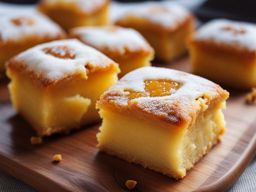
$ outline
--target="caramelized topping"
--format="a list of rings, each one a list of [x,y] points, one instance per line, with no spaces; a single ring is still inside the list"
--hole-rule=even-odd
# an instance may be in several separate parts
[[[148,80],[144,81],[145,85],[145,91],[149,93],[151,97],[163,96],[167,96],[170,95],[172,90],[176,90],[180,87],[180,83],[176,82],[177,81],[163,80]]]
[[[33,19],[25,17],[22,17],[18,18],[13,18],[11,21],[14,25],[18,26],[29,25],[33,25],[35,22]]]
[[[167,80],[146,80],[144,81],[145,87],[145,92],[138,92],[131,90],[125,90],[129,92],[129,99],[133,99],[141,97],[147,97],[145,96],[155,97],[168,96],[172,94],[172,91],[177,90],[181,85],[179,82]]]
[[[221,29],[232,32],[234,35],[237,35],[246,33],[246,30],[244,28],[240,27],[238,27],[240,28],[229,25],[227,25],[225,26]]]
[[[49,54],[55,57],[63,59],[74,59],[76,55],[75,50],[72,49],[72,48],[65,46],[56,46],[52,47],[48,47],[43,49],[43,51],[47,54]]]

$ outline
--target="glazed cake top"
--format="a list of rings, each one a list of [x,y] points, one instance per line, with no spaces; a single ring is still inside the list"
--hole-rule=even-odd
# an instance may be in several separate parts
[[[16,11],[18,12],[13,12],[6,14],[1,14],[0,17],[0,42],[19,41],[26,39],[26,37],[34,36],[36,39],[37,37],[54,38],[59,37],[64,35],[64,33],[61,28],[46,17],[39,13],[35,11]]]
[[[7,67],[12,68],[21,69],[33,74],[40,79],[43,84],[48,85],[57,81],[73,75],[81,75],[85,78],[87,78],[88,72],[93,72],[99,70],[104,70],[110,68],[114,68],[118,73],[118,67],[116,63],[95,49],[85,45],[79,41],[74,39],[64,40],[54,41],[47,43],[41,44],[27,50],[21,53],[15,57],[7,63]]]
[[[71,8],[75,8],[83,12],[89,13],[93,12],[97,10],[108,3],[109,0],[42,0],[42,4],[47,5],[45,6],[52,7],[63,8],[63,7],[68,9]]]
[[[124,28],[113,26],[106,26],[104,27],[81,27],[71,30],[71,34],[77,37],[82,41],[85,43],[90,45],[102,51],[116,53],[122,55],[128,52],[148,52],[152,54],[153,50],[143,37],[136,31],[132,29]]]
[[[97,105],[100,109],[103,106],[108,106],[113,108],[116,110],[132,110],[133,112],[139,111],[154,118],[157,118],[166,122],[177,125],[191,121],[199,111],[206,110],[209,104],[212,103],[218,104],[223,102],[227,99],[229,94],[218,85],[204,78],[183,72],[166,68],[152,67],[143,67],[129,73],[119,80],[117,84],[113,86],[101,96],[101,98]],[[162,96],[150,96],[147,94],[145,82],[146,80],[169,81],[177,83],[176,89],[171,89],[168,95]],[[129,95],[135,92],[136,97],[131,99]],[[146,93],[146,95],[141,96],[137,93]],[[153,87],[154,90],[159,88]],[[160,85],[164,87],[164,84]]]
[[[255,52],[256,50],[256,25],[244,22],[240,22],[223,19],[217,19],[208,23],[200,28],[196,34],[194,38],[195,41],[209,42],[213,42],[220,45],[225,45],[237,48],[238,47],[251,51]]]
[[[174,30],[184,22],[190,17],[190,13],[184,8],[174,3],[167,2],[159,3],[155,3],[149,2],[151,3],[143,3],[134,7],[132,6],[125,10],[117,16],[120,18],[116,19],[117,24],[120,21],[125,20],[131,17],[146,20],[152,23],[160,26],[166,29]]]

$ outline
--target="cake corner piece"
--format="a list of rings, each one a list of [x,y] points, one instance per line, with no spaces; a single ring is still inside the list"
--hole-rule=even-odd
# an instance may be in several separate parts
[[[78,39],[84,43],[95,48],[109,57],[119,64],[121,71],[118,77],[121,77],[127,73],[137,68],[151,65],[151,61],[154,57],[154,50],[149,44],[143,37],[142,35],[135,30],[130,28],[125,28],[117,26],[99,26],[95,27],[91,26],[89,27],[79,27],[72,29],[69,33],[70,37],[73,37]]]
[[[251,23],[241,22],[225,19],[215,19],[202,26],[193,36],[188,46],[191,59],[192,69],[193,73],[210,79],[222,85],[237,89],[247,90],[256,86],[256,45],[255,47],[256,41],[256,25]]]
[[[188,10],[181,6],[177,4],[172,2],[168,2],[156,3],[151,2],[139,5],[135,7],[132,6],[119,15],[118,14],[118,18],[114,19],[114,23],[120,26],[133,28],[140,32],[155,50],[157,60],[168,63],[181,56],[186,53],[187,42],[191,37],[193,33],[195,27],[194,16]]]
[[[23,52],[11,59],[7,64],[7,74],[10,79],[9,88],[13,107],[31,124],[39,136],[46,136],[79,128],[83,125],[92,123],[98,121],[99,117],[95,107],[96,101],[103,92],[117,81],[117,75],[119,71],[118,65],[113,61],[101,53],[94,49],[81,43],[77,40],[72,39],[68,40],[62,40],[41,44]]]
[[[223,90],[220,86],[203,78],[193,75],[175,70],[153,67],[145,67],[136,70],[126,75],[115,85],[105,92],[97,103],[97,107],[103,120],[102,124],[97,135],[98,147],[101,150],[130,162],[137,163],[143,166],[177,179],[183,178],[186,174],[187,170],[191,169],[219,140],[225,129],[225,122],[222,110],[225,106],[225,102],[229,95],[227,91]]]

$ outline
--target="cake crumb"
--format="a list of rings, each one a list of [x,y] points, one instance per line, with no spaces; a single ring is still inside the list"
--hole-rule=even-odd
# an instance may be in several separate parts
[[[246,103],[250,105],[253,105],[254,104],[255,106],[256,102],[256,88],[253,88],[251,92],[246,95]]]
[[[52,161],[55,163],[59,163],[62,159],[62,155],[60,154],[57,154],[53,155]]]
[[[37,145],[42,143],[42,137],[40,137],[32,136],[30,139],[31,144],[33,145]]]
[[[129,190],[131,190],[135,188],[137,184],[137,181],[135,180],[126,180],[125,185]]]

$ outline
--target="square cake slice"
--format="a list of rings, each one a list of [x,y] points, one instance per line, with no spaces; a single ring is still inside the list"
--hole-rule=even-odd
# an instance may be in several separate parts
[[[38,10],[47,15],[61,26],[66,30],[76,27],[81,26],[87,26],[104,25],[108,24],[108,20],[110,0],[41,0],[38,6]]]
[[[121,26],[126,27],[133,28],[140,32],[144,36],[154,49],[156,53],[156,59],[165,62],[169,62],[180,56],[186,52],[187,43],[193,33],[194,27],[193,17],[191,13],[184,8],[174,3],[166,2],[160,3],[144,3],[140,5],[133,7],[129,7],[119,14],[114,19],[115,24]]]
[[[182,178],[186,175],[186,171],[192,168],[219,140],[225,129],[225,122],[222,110],[225,106],[225,102],[229,95],[229,93],[213,82],[197,76],[183,72],[164,68],[150,67],[143,67],[127,74],[120,81],[105,92],[97,103],[97,107],[102,118],[103,122],[97,135],[99,149],[106,152],[131,162],[140,164],[145,167],[155,170],[176,179]]]
[[[200,75],[226,86],[239,89],[249,89],[256,86],[256,25],[244,22],[240,22],[223,19],[216,19],[202,26],[195,34],[189,45],[189,51],[191,56],[191,60],[193,73]]]
[[[121,70],[121,74],[118,74],[121,76],[137,68],[151,65],[150,61],[152,60],[154,55],[154,51],[144,38],[136,31],[132,29],[125,28],[114,26],[107,26],[103,27],[83,27],[72,29],[69,36],[77,38],[86,44],[91,46],[97,49],[105,54],[118,63]]]
[[[74,128],[79,128],[83,125],[95,122],[99,120],[99,116],[95,108],[96,101],[103,92],[117,81],[117,75],[119,71],[118,65],[113,61],[98,51],[90,47],[85,45],[77,40],[60,40],[47,43],[36,46],[21,53],[10,60],[7,64],[7,74],[11,80],[9,87],[12,103],[15,109],[24,116],[27,121],[31,123],[33,127],[40,136],[49,135],[58,132],[68,131]]]
[[[0,19],[0,72],[5,70],[4,63],[9,59],[15,55],[25,50],[38,44],[59,39],[64,39],[65,35],[63,31],[59,26],[43,15],[35,11],[19,11],[17,12],[11,11],[5,14],[1,14]]]

